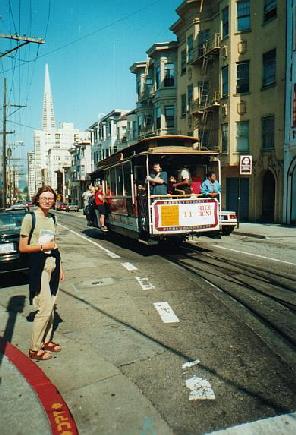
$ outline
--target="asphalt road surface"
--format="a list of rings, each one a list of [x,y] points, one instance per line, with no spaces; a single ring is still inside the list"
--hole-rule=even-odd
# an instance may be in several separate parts
[[[296,372],[296,258],[295,243],[261,240],[238,236],[224,237],[220,240],[203,238],[191,241],[177,248],[173,246],[147,247],[129,239],[111,233],[105,234],[94,228],[87,227],[85,220],[80,214],[59,212],[57,216],[60,227],[61,249],[73,261],[67,272],[68,283],[62,286],[60,314],[64,321],[59,327],[66,338],[74,337],[77,344],[96,351],[140,391],[141,395],[152,405],[173,434],[201,434],[239,424],[295,411]],[[83,420],[80,426],[87,430],[87,417],[76,412],[80,401],[71,400],[70,392],[68,396],[73,413]],[[108,261],[97,266],[95,251],[106,254]],[[148,418],[144,424],[143,434],[154,433]],[[64,237],[69,234],[77,239],[77,246]],[[82,290],[88,285],[96,286],[96,292]],[[108,433],[121,433],[119,424]],[[64,379],[62,390],[70,391]],[[132,400],[127,391],[126,402]],[[49,366],[48,373],[56,376]]]

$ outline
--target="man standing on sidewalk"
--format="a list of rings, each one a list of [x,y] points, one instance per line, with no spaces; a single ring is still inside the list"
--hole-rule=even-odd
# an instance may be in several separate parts
[[[105,232],[109,230],[108,229],[105,225],[105,219],[106,211],[105,200],[103,191],[102,186],[98,186],[96,187],[95,196],[95,211],[97,219],[97,223],[101,230]]]

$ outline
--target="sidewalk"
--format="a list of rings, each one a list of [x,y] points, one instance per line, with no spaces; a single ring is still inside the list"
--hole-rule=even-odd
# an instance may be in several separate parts
[[[13,348],[25,359],[38,370],[39,374],[32,376],[39,382],[32,388],[22,372],[23,364],[16,368],[13,362],[0,354],[0,367],[4,388],[0,388],[0,416],[1,435],[8,435],[12,433],[37,435],[50,433],[54,434],[75,435],[75,429],[57,426],[65,422],[64,418],[54,406],[61,404],[64,399],[72,414],[80,434],[125,435],[147,433],[171,435],[172,431],[152,403],[143,395],[141,391],[123,372],[120,367],[131,364],[135,358],[145,359],[164,350],[127,324],[133,321],[140,323],[148,330],[149,324],[144,314],[135,310],[134,301],[123,291],[126,285],[138,292],[138,283],[130,273],[123,268],[116,256],[95,240],[88,241],[64,229],[59,229],[66,280],[61,286],[58,302],[56,341],[63,345],[63,351],[50,360],[34,364],[27,356],[28,344],[32,324],[26,320],[31,310],[27,300],[28,289],[26,284],[19,283],[16,273],[10,285],[0,289],[0,333],[13,343]],[[46,404],[41,403],[38,388],[44,386],[48,389],[49,378],[51,382],[51,389],[61,393],[63,399],[56,401],[52,399]],[[55,418],[57,430],[49,423],[51,414]],[[46,380],[38,381],[41,371]],[[18,374],[12,376],[11,371]],[[5,393],[10,390],[10,396]],[[17,428],[15,420],[19,421]]]
[[[239,228],[235,228],[233,234],[252,237],[260,239],[271,239],[276,240],[278,239],[283,240],[283,239],[296,244],[296,227],[292,226],[286,226],[279,224],[271,224],[249,223],[240,223]]]
[[[1,363],[0,376],[1,424],[1,431],[2,435],[17,433],[21,434],[25,425],[27,434],[37,434],[41,432],[45,435],[50,435],[51,433],[49,422],[43,408],[37,399],[36,394],[18,370],[5,355],[0,350],[0,359]]]
[[[65,434],[78,435],[77,427],[67,406],[57,389],[38,366],[32,362],[25,353],[21,352],[18,348],[7,341],[2,337],[0,337],[0,415],[1,435],[9,435],[13,432],[21,435],[27,433],[39,435],[41,433],[45,435],[56,435]],[[11,314],[6,312],[8,319],[4,333],[5,335],[9,334],[11,319]],[[1,320],[5,315],[1,306]]]

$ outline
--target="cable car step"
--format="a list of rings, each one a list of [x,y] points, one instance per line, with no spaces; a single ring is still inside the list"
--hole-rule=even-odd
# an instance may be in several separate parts
[[[153,246],[158,245],[158,241],[152,240],[150,240],[138,239],[139,242],[148,246]]]

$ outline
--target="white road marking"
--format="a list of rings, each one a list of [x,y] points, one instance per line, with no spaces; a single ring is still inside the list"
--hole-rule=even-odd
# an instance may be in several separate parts
[[[211,432],[206,435],[252,435],[256,434],[265,435],[275,434],[282,435],[294,435],[296,432],[296,412],[291,413],[259,420],[252,422],[239,425],[229,428],[222,430]]]
[[[196,376],[194,376],[191,378],[186,380],[186,387],[190,389],[189,399],[190,401],[195,400],[215,400],[215,394],[209,382],[205,379],[200,378]]]
[[[150,290],[155,288],[155,286],[151,283],[150,283],[148,278],[146,277],[138,277],[137,275],[136,279],[143,291],[144,290]]]
[[[105,248],[103,246],[96,242],[90,239],[85,236],[83,236],[80,234],[59,223],[58,224],[58,225],[71,232],[82,239],[96,246],[103,251],[110,257],[114,259],[116,259],[120,258],[120,256]]]
[[[158,312],[161,318],[164,323],[174,323],[179,322],[179,320],[177,316],[175,314],[173,310],[167,302],[158,302],[153,304],[156,309]]]
[[[122,266],[129,271],[135,271],[139,269],[131,263],[127,262],[123,263],[121,263]]]
[[[195,365],[199,364],[200,362],[200,360],[198,359],[194,361],[191,361],[187,362],[182,365],[182,369],[184,369],[192,367]]]
[[[295,265],[296,267],[296,263],[294,263],[287,261],[265,256],[248,252],[236,250],[235,249],[223,247],[219,245],[215,245],[215,247],[219,248],[219,249],[231,251],[237,253],[255,257],[265,259],[276,262],[278,262],[290,265]]]

